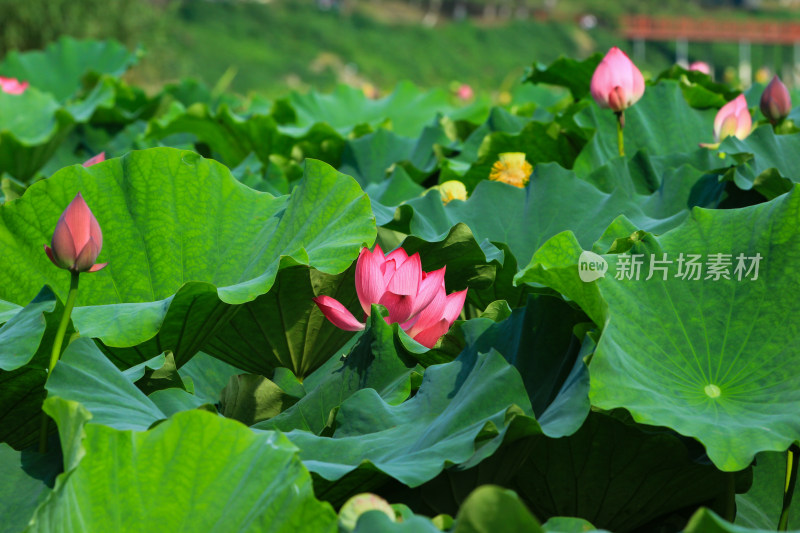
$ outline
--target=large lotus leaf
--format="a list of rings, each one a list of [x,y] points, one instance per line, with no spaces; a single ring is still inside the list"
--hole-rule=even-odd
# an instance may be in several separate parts
[[[292,143],[291,139],[279,133],[276,122],[269,116],[258,115],[245,118],[235,114],[225,105],[212,112],[206,104],[195,104],[187,109],[174,102],[168,113],[164,116],[149,123],[147,138],[161,140],[176,134],[191,134],[201,143],[205,144],[221,161],[231,168],[237,166],[252,152],[256,153],[261,161],[268,162],[270,155],[275,154],[286,156],[290,155]]]
[[[416,515],[404,517],[402,521],[392,521],[387,515],[380,511],[369,511],[359,516],[355,529],[351,533],[441,533],[442,530],[437,527],[431,520],[425,517]]]
[[[32,87],[51,93],[58,101],[65,101],[76,93],[82,86],[83,77],[88,73],[120,76],[137,61],[138,54],[129,52],[124,46],[114,41],[79,41],[69,37],[62,37],[59,41],[49,44],[45,50],[23,52],[11,51],[0,64],[0,75],[28,81]]]
[[[20,311],[0,329],[0,404],[0,442],[7,442],[16,448],[21,449],[34,443],[41,423],[41,407],[44,396],[44,384],[55,334],[64,308],[49,287],[45,286],[32,302]],[[71,335],[74,330],[68,325],[67,336]]]
[[[50,284],[59,296],[65,296],[69,274],[52,266],[41,248],[49,239],[62,210],[80,190],[95,214],[104,233],[103,249],[98,260],[110,262],[101,272],[83,275],[72,322],[83,336],[100,338],[110,353],[114,347],[134,347],[115,351],[119,364],[136,364],[170,348],[179,366],[186,362],[230,317],[239,304],[249,302],[270,289],[280,265],[307,264],[331,275],[346,270],[362,246],[370,244],[376,234],[369,202],[354,180],[313,159],[306,162],[305,178],[291,196],[277,198],[251,190],[237,182],[223,166],[190,152],[161,148],[137,152],[87,168],[69,167],[30,188],[20,200],[0,207],[0,241],[6,252],[0,276],[0,298],[17,304],[31,299],[42,284]]]
[[[226,328],[220,331],[203,346],[205,352],[246,371],[267,376],[271,376],[277,366],[288,368],[297,376],[303,378],[318,368],[335,353],[352,337],[353,333],[339,329],[327,320],[311,299],[323,294],[335,298],[357,316],[363,313],[356,294],[354,278],[355,264],[345,272],[337,275],[326,274],[306,266],[295,266],[280,270],[273,285],[269,292],[241,306]]]
[[[0,353],[0,371],[13,371],[27,364],[34,356],[42,343],[48,324],[60,320],[63,309],[50,287],[45,286],[30,304],[20,310],[0,328],[0,345],[3,349]],[[55,318],[48,321],[48,318],[55,313]]]
[[[337,480],[357,470],[367,473],[382,472],[411,487],[417,486],[433,478],[447,466],[480,460],[492,454],[509,433],[515,436],[540,432],[538,424],[530,417],[532,410],[519,375],[495,350],[483,355],[468,351],[452,362],[428,367],[425,371],[422,383],[414,396],[399,405],[391,405],[373,388],[361,389],[342,402],[335,417],[335,430],[329,438],[296,429],[285,434],[301,448],[301,457],[308,468],[325,480]]]
[[[216,358],[210,356],[203,352],[199,352],[188,362],[179,369],[179,374],[184,382],[191,382],[194,395],[201,399],[206,403],[215,404],[220,401],[220,394],[227,384],[232,376],[244,373],[241,369],[236,368]]]
[[[720,108],[738,95],[738,91],[732,90],[728,85],[714,82],[710,76],[699,71],[687,70],[677,64],[658,75],[657,81],[668,79],[679,81],[685,98],[691,106],[702,109],[710,107]]]
[[[0,517],[0,533],[17,533],[24,528],[39,503],[44,500],[51,489],[41,480],[34,477],[26,471],[22,452],[18,452],[4,443],[0,443],[0,477],[3,481],[0,485]]]
[[[757,455],[753,470],[753,486],[744,494],[736,495],[737,514],[735,524],[757,529],[776,530],[781,512],[786,478],[787,452],[762,452]],[[795,529],[800,528],[800,496],[796,489],[792,499],[789,517],[788,526]]]
[[[53,155],[60,144],[66,138],[74,123],[74,118],[67,112],[49,95],[32,88],[19,95],[12,95],[0,91],[0,173],[5,172],[22,181],[28,180]]]
[[[800,156],[796,148],[800,134],[776,135],[771,125],[763,125],[755,130],[744,141],[734,137],[727,137],[720,146],[719,151],[727,156],[721,163],[727,163],[734,167],[733,181],[742,189],[753,188],[770,200],[790,190],[794,183],[800,182]]]
[[[621,189],[606,193],[555,164],[543,164],[537,166],[526,188],[521,189],[503,183],[486,181],[479,183],[467,201],[452,201],[444,206],[438,194],[428,194],[421,198],[411,200],[399,208],[404,217],[410,217],[409,228],[411,233],[429,241],[437,240],[459,221],[469,226],[478,241],[505,242],[519,262],[524,264],[547,239],[562,231],[571,230],[576,234],[580,243],[588,248],[601,234],[604,228],[617,216],[624,213],[641,227],[656,231],[663,231],[675,226],[685,214],[679,213],[668,219],[652,219],[639,206],[640,198]],[[574,205],[579,205],[581,209],[576,212]]]
[[[527,306],[514,310],[508,319],[490,325],[486,330],[466,324],[463,326],[469,348],[483,353],[493,348],[503,355],[507,361],[519,371],[531,402],[534,413],[545,435],[556,438],[574,433],[581,425],[589,411],[589,376],[581,355],[581,340],[574,336],[573,330],[576,325],[587,320],[582,312],[554,296],[529,296]]]
[[[756,529],[738,525],[728,522],[709,509],[700,508],[693,516],[682,533],[773,533],[774,529]],[[798,533],[800,530],[796,529],[790,529],[788,533]]]
[[[541,83],[565,87],[570,90],[575,100],[581,99],[589,94],[591,79],[596,68],[603,58],[601,54],[597,53],[582,61],[578,61],[570,58],[561,57],[555,61],[551,65],[535,64],[527,74],[526,81],[533,83]]]
[[[592,412],[582,427],[573,435],[560,439],[534,437],[525,462],[515,470],[516,476],[510,486],[519,493],[537,517],[578,516],[610,531],[632,531],[665,516],[704,504],[709,505],[727,494],[727,475],[702,460],[702,450],[691,441],[687,444],[667,430],[659,431],[630,424],[604,414]],[[738,481],[743,486],[750,479],[743,474]]]
[[[373,313],[368,322],[368,327],[345,357],[333,358],[303,382],[306,394],[293,406],[276,417],[253,426],[262,429],[278,429],[284,431],[301,430],[319,434],[331,424],[333,411],[352,395],[367,387],[390,404],[398,404],[407,399],[411,392],[411,377],[417,366],[413,356],[398,339],[396,326],[387,325],[380,314]]]
[[[514,533],[518,532],[545,533],[540,524],[514,492],[495,485],[485,485],[476,489],[468,496],[455,519],[455,526],[452,533],[481,533],[490,531],[498,533]]]
[[[319,122],[327,123],[342,134],[349,134],[356,125],[367,124],[376,126],[388,123],[390,129],[401,136],[416,137],[437,113],[452,111],[449,97],[445,91],[437,90],[427,92],[421,91],[409,82],[402,82],[386,97],[376,100],[368,99],[360,89],[340,84],[332,94],[324,94],[314,91],[306,93],[292,93],[287,101],[296,114],[292,126],[281,128],[288,133],[307,128]]]
[[[800,258],[800,240],[797,235],[800,206],[800,187],[768,203],[741,209],[710,211],[697,208],[681,226],[658,238],[634,233],[627,255],[604,255],[609,266],[605,278],[586,284],[577,277],[580,247],[568,233],[557,236],[552,245],[543,247],[517,279],[548,284],[576,301],[604,330],[591,365],[591,396],[593,405],[606,409],[626,407],[639,422],[671,427],[680,433],[698,438],[706,447],[710,458],[721,470],[734,471],[747,467],[757,452],[783,450],[800,437],[800,422],[789,416],[800,404],[800,381],[790,370],[800,355],[795,339],[799,329],[800,303],[794,293],[794,266]],[[687,261],[693,253],[702,272],[692,274],[686,265],[678,277],[680,253]],[[644,264],[640,278],[623,266],[626,260],[634,261],[632,253]],[[647,281],[651,259],[664,260],[663,253],[671,263],[653,264],[668,270],[655,270]],[[730,277],[717,279],[711,266],[719,258],[718,270]]]
[[[82,458],[68,473],[60,477],[54,490],[36,512],[27,531],[154,531],[158,530],[181,531],[214,530],[297,532],[335,531],[336,516],[330,505],[315,500],[310,476],[297,457],[297,450],[284,436],[274,433],[255,434],[240,424],[200,410],[178,414],[148,432],[120,431],[90,422],[84,426],[85,437],[80,445]],[[48,412],[55,417],[60,426],[69,422],[55,404],[71,404],[59,397],[47,400]]]
[[[355,139],[346,141],[342,155],[342,165],[339,170],[344,173],[353,176],[363,188],[370,183],[381,183],[386,179],[389,169],[399,162],[409,160],[413,154],[417,143],[415,139],[401,136],[393,132],[381,128],[374,132]]]
[[[179,397],[169,404],[181,403],[186,405],[186,409],[191,409],[201,406],[204,402],[181,389],[176,388],[166,389],[149,397],[138,388],[128,376],[124,374],[105,357],[91,339],[80,338],[71,343],[62,356],[47,381],[46,387],[49,396],[55,396],[80,403],[91,413],[94,422],[121,430],[146,430],[155,422],[166,418],[170,415],[152,398],[160,398],[164,402],[166,396]]]
[[[713,122],[716,112],[712,109],[702,111],[691,108],[685,99],[678,83],[671,80],[665,80],[655,85],[647,85],[642,99],[633,106],[625,110],[625,124],[624,133],[626,154],[633,154],[645,148],[650,155],[662,155],[680,152],[686,153],[696,151],[700,142],[713,142]],[[616,128],[616,118],[613,112],[590,104],[574,117],[579,127],[595,129],[595,134],[575,161],[574,170],[580,175],[585,175],[619,155]]]

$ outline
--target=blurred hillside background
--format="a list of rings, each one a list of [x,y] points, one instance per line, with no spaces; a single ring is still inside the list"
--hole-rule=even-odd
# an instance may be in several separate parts
[[[464,84],[500,100],[518,84],[525,68],[535,62],[548,63],[562,55],[581,58],[617,45],[633,55],[644,72],[656,73],[676,62],[676,41],[648,42],[644,51],[623,36],[623,16],[632,14],[712,20],[720,25],[733,20],[800,21],[800,0],[615,0],[224,0],[0,0],[0,57],[12,49],[37,49],[64,34],[80,38],[117,39],[132,47],[140,45],[145,57],[128,75],[131,80],[152,90],[183,77],[197,77],[211,86],[246,93],[254,91],[271,96],[312,87],[326,91],[341,82],[384,94],[400,80],[409,80],[422,87],[457,87]],[[742,43],[684,43],[687,60],[712,63],[717,78],[736,82]],[[800,44],[754,44],[748,47],[756,81],[800,59]]]

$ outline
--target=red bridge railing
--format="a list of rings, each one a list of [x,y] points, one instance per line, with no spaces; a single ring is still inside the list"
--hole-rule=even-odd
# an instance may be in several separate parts
[[[659,18],[639,15],[623,16],[621,22],[623,35],[630,40],[660,41],[680,39],[695,42],[735,42],[746,41],[756,44],[777,44],[788,45],[800,42],[800,22],[788,22],[745,20],[696,19],[687,17],[675,18]]]

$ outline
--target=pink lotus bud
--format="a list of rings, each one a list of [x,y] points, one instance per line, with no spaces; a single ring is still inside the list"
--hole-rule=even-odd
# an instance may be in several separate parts
[[[466,295],[466,290],[446,295],[444,282],[445,268],[424,273],[418,253],[410,256],[401,248],[385,255],[377,244],[374,251],[363,248],[356,263],[355,281],[357,294],[362,308],[368,317],[373,303],[383,305],[388,311],[387,323],[398,323],[413,338],[430,349],[447,332],[461,312]],[[338,301],[328,296],[321,295],[313,299],[324,315],[338,328],[349,331],[364,330],[365,324],[359,321]]]
[[[471,100],[474,96],[474,92],[472,88],[467,84],[461,84],[457,90],[456,93],[457,98],[463,101]]]
[[[792,107],[790,94],[786,87],[776,75],[763,91],[760,101],[760,108],[765,117],[773,124],[775,124],[786,117],[790,112]]]
[[[14,78],[8,78],[0,77],[0,91],[10,94],[23,94],[30,84],[27,82],[21,82]]]
[[[693,71],[698,71],[703,73],[707,75],[711,75],[711,70],[710,66],[706,63],[702,61],[695,61],[689,65],[688,70]]]
[[[98,163],[105,161],[105,152],[103,151],[91,158],[84,162],[83,165],[85,167],[89,167]]]
[[[57,267],[76,272],[95,272],[105,267],[108,263],[94,264],[102,248],[102,234],[99,224],[79,192],[62,214],[58,222],[51,243],[53,248],[43,245],[47,255]]]
[[[744,95],[740,94],[737,98],[729,102],[722,107],[717,114],[714,121],[714,132],[716,141],[719,142],[730,136],[734,136],[741,140],[745,139],[750,134],[752,127],[752,119]]]
[[[645,86],[643,77],[640,71],[618,47],[612,47],[597,67],[593,75],[590,88],[592,96],[599,106],[603,108],[608,108],[616,112],[620,112],[636,103],[643,95]]]

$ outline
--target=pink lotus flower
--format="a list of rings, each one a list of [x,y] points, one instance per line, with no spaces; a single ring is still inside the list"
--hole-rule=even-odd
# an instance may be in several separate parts
[[[98,163],[105,161],[105,152],[103,151],[91,158],[84,162],[83,165],[85,167],[89,167]]]
[[[740,94],[737,98],[724,105],[718,112],[714,121],[714,132],[716,141],[720,142],[729,136],[734,136],[741,140],[745,139],[750,134],[752,127],[752,119],[744,95]]]
[[[356,264],[355,281],[358,299],[367,317],[371,314],[371,304],[380,304],[387,308],[389,314],[386,318],[387,323],[399,323],[406,332],[419,343],[430,348],[447,332],[461,312],[466,296],[466,290],[447,295],[444,282],[445,268],[429,272],[423,272],[419,255],[415,254],[409,257],[401,247],[385,255],[377,244],[373,253],[366,248],[362,249]],[[313,299],[324,315],[338,328],[349,331],[364,330],[365,324],[359,321],[339,302],[333,298],[323,295]]]
[[[456,92],[457,98],[463,101],[471,100],[474,96],[474,92],[470,85],[465,84],[461,84],[458,88]]]
[[[773,124],[777,123],[788,115],[792,107],[791,98],[787,88],[776,75],[763,91],[760,101],[760,108],[765,117]]]
[[[711,75],[711,70],[710,66],[706,63],[702,61],[695,61],[689,65],[688,70],[691,71],[698,71],[703,73],[707,75]]]
[[[590,88],[592,96],[599,106],[603,108],[608,108],[616,112],[620,112],[636,103],[642,97],[645,88],[643,75],[625,53],[616,47],[612,47],[597,67],[592,77]]]
[[[99,224],[79,192],[62,214],[58,222],[51,242],[52,248],[44,244],[45,253],[57,267],[69,270],[73,272],[95,272],[105,267],[108,263],[94,264],[102,248],[102,234]]]
[[[15,78],[8,78],[0,77],[0,91],[10,94],[21,94],[28,88],[29,84],[28,82],[19,82],[19,80]]]

